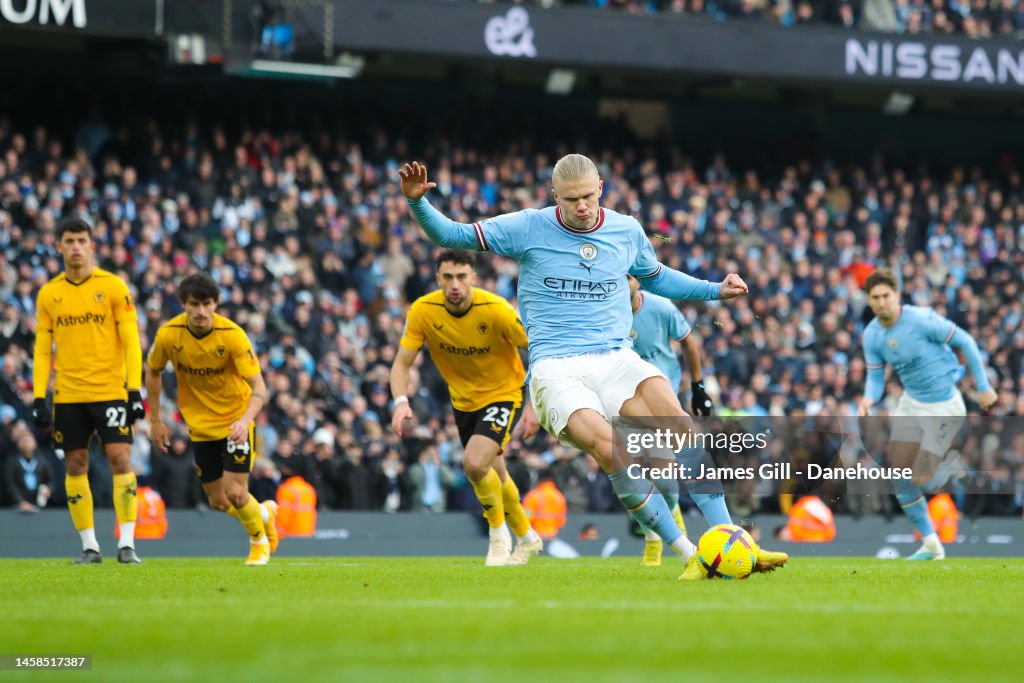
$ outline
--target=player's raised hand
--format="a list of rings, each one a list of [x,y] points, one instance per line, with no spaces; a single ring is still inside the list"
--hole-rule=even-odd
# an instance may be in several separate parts
[[[401,181],[401,188],[405,196],[411,200],[417,200],[424,196],[427,191],[436,187],[436,183],[428,181],[427,170],[427,166],[416,161],[410,164],[406,162],[398,171]]]
[[[161,452],[166,453],[170,445],[169,433],[165,424],[157,418],[156,420],[150,419],[150,432],[149,436],[151,443],[157,447]]]
[[[413,419],[413,412],[407,400],[396,403],[391,423],[393,433],[401,435],[404,421]]]
[[[747,285],[738,274],[730,273],[720,285],[719,295],[721,300],[726,300],[738,297],[747,294],[749,290]]]
[[[983,410],[988,410],[998,401],[998,395],[995,390],[990,388],[988,391],[977,394],[976,399],[978,403]]]

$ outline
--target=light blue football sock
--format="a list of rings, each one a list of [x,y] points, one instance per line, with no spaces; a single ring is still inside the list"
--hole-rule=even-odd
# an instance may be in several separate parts
[[[653,530],[666,544],[673,545],[682,535],[663,496],[658,494],[657,488],[645,479],[634,479],[628,476],[627,469],[608,475],[614,491],[631,517],[645,529]]]
[[[732,524],[731,516],[728,510],[724,494],[720,493],[715,493],[711,494],[690,492],[690,497],[701,511],[709,527],[724,524]]]
[[[675,479],[652,479],[652,483],[665,501],[666,505],[671,512],[678,503],[679,497],[679,482]]]
[[[935,533],[933,525],[928,513],[927,502],[920,488],[907,479],[897,479],[894,484],[896,496],[903,510],[923,538]]]
[[[653,484],[662,498],[663,498],[670,512],[674,511],[679,499],[679,482],[675,479],[652,478]],[[645,536],[650,534],[651,530],[646,527],[642,524],[638,523],[643,531],[645,532]]]
[[[686,483],[688,492],[691,498],[701,511],[709,527],[721,524],[731,524],[732,522],[720,482],[688,479]],[[713,463],[702,448],[695,447],[680,449],[677,459],[680,466],[687,469],[682,470],[693,476],[700,472],[700,463],[704,463],[706,467],[713,467]]]

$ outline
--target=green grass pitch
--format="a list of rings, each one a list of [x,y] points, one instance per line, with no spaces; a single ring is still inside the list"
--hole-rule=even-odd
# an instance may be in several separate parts
[[[740,582],[678,583],[679,564],[668,557],[660,569],[641,569],[636,558],[565,560],[540,558],[527,567],[484,568],[480,558],[275,558],[270,566],[249,568],[238,559],[148,559],[143,566],[71,566],[64,560],[0,560],[0,653],[93,654],[92,672],[0,672],[0,681],[294,681],[593,682],[600,681],[909,681],[1018,680],[1024,649],[1024,559],[958,559],[929,563],[852,559],[794,559],[786,569]]]

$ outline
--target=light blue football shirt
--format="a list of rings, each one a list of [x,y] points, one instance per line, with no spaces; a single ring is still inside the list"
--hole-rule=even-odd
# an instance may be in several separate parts
[[[878,370],[888,363],[892,365],[906,392],[915,400],[928,403],[940,402],[952,398],[957,390],[957,382],[965,375],[956,353],[948,346],[958,328],[955,323],[939,315],[929,308],[907,305],[903,305],[897,321],[889,328],[883,327],[876,317],[869,323],[863,335],[863,345],[866,363],[869,370]]]
[[[667,376],[674,391],[679,391],[682,375],[679,360],[669,341],[685,339],[691,332],[691,327],[681,312],[672,301],[649,292],[638,292],[641,299],[640,307],[633,315],[633,328],[631,332],[634,350],[645,360],[651,363]]]
[[[521,264],[518,293],[521,316],[528,334],[530,363],[548,358],[607,352],[631,347],[632,315],[627,273],[635,276],[644,284],[681,299],[717,300],[720,284],[700,280],[661,266],[642,226],[634,218],[601,207],[595,226],[587,230],[574,230],[562,220],[559,207],[525,210],[503,215],[470,225],[453,222],[423,199],[409,203],[419,223],[435,243],[449,248],[475,248],[515,259]]]

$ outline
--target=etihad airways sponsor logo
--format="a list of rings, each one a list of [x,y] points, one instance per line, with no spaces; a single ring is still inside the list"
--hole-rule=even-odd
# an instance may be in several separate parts
[[[560,299],[589,300],[604,300],[618,289],[619,285],[615,280],[597,281],[582,280],[571,278],[547,277],[543,279],[543,286],[550,291],[555,292],[555,296]]]

